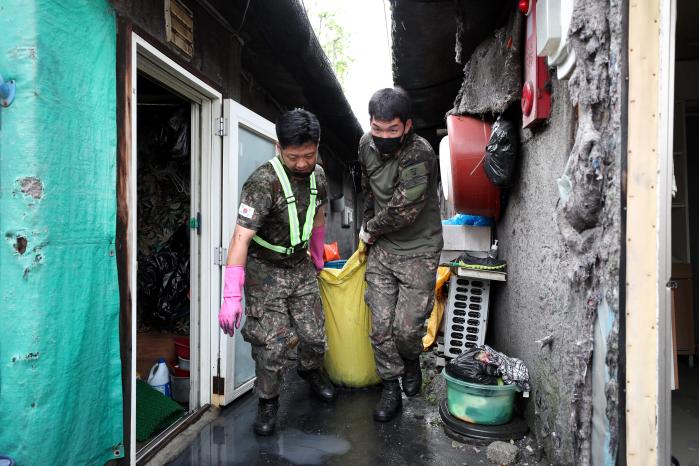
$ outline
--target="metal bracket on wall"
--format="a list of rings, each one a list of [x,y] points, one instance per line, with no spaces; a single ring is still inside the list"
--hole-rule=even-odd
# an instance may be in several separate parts
[[[0,75],[0,104],[3,107],[9,107],[12,103],[14,101],[16,89],[16,85],[14,80],[4,81],[2,75]]]
[[[217,126],[215,134],[218,136],[222,137],[226,135],[225,124],[226,122],[224,118],[222,117],[218,117],[217,119],[216,117]]]
[[[224,266],[226,262],[228,253],[227,248],[219,247],[215,247],[214,250],[214,264],[220,266]]]
[[[349,228],[353,220],[354,216],[354,212],[352,208],[350,207],[345,207],[343,211],[342,225],[341,223],[342,228]]]

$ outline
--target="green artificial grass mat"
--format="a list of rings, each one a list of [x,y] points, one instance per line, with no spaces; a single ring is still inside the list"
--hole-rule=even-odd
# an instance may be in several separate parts
[[[153,388],[145,382],[141,380],[136,380],[136,439],[140,442],[145,442],[154,434],[166,428],[183,416],[185,412],[182,406],[170,398]]]

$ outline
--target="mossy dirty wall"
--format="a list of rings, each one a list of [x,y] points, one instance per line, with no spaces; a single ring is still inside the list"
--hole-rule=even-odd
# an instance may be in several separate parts
[[[119,298],[115,257],[116,175],[116,26],[112,9],[105,0],[3,0],[0,6],[0,75],[17,81],[17,100],[8,108],[0,108],[0,321],[0,453],[14,458],[19,465],[100,464],[122,455],[122,400],[118,334]]]
[[[527,414],[548,461],[554,464],[614,464],[619,441],[618,384],[619,281],[621,240],[621,156],[622,28],[622,8],[619,0],[576,0],[569,37],[576,54],[576,70],[568,82],[553,80],[553,107],[551,116],[545,125],[533,131],[524,130],[519,179],[510,192],[510,202],[497,230],[502,256],[508,260],[508,284],[496,288],[490,330],[496,348],[525,360],[530,369],[534,388]],[[568,201],[560,199],[556,181],[563,173],[568,160],[573,189]]]

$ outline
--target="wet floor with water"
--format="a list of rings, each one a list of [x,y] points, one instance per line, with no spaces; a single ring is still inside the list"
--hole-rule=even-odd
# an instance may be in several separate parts
[[[380,423],[373,421],[372,410],[380,395],[380,388],[360,390],[339,390],[337,399],[331,404],[324,403],[310,394],[307,384],[298,377],[294,370],[287,370],[281,398],[277,432],[271,437],[257,437],[252,430],[257,408],[257,399],[250,393],[223,409],[219,418],[203,429],[195,439],[170,465],[174,466],[273,465],[408,465],[416,464],[441,465],[468,465],[491,464],[486,458],[486,446],[460,444],[445,436],[436,406],[426,402],[422,396],[403,399],[403,410],[392,422]]]

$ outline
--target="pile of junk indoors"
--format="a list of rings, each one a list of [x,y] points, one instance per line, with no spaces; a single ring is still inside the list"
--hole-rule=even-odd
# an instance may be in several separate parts
[[[192,234],[191,193],[191,104],[169,90],[150,80],[144,75],[139,75],[137,179],[137,247],[138,251],[136,375],[137,441],[144,444],[185,415],[190,404],[190,302],[191,296],[190,267],[191,257],[190,238]]]

